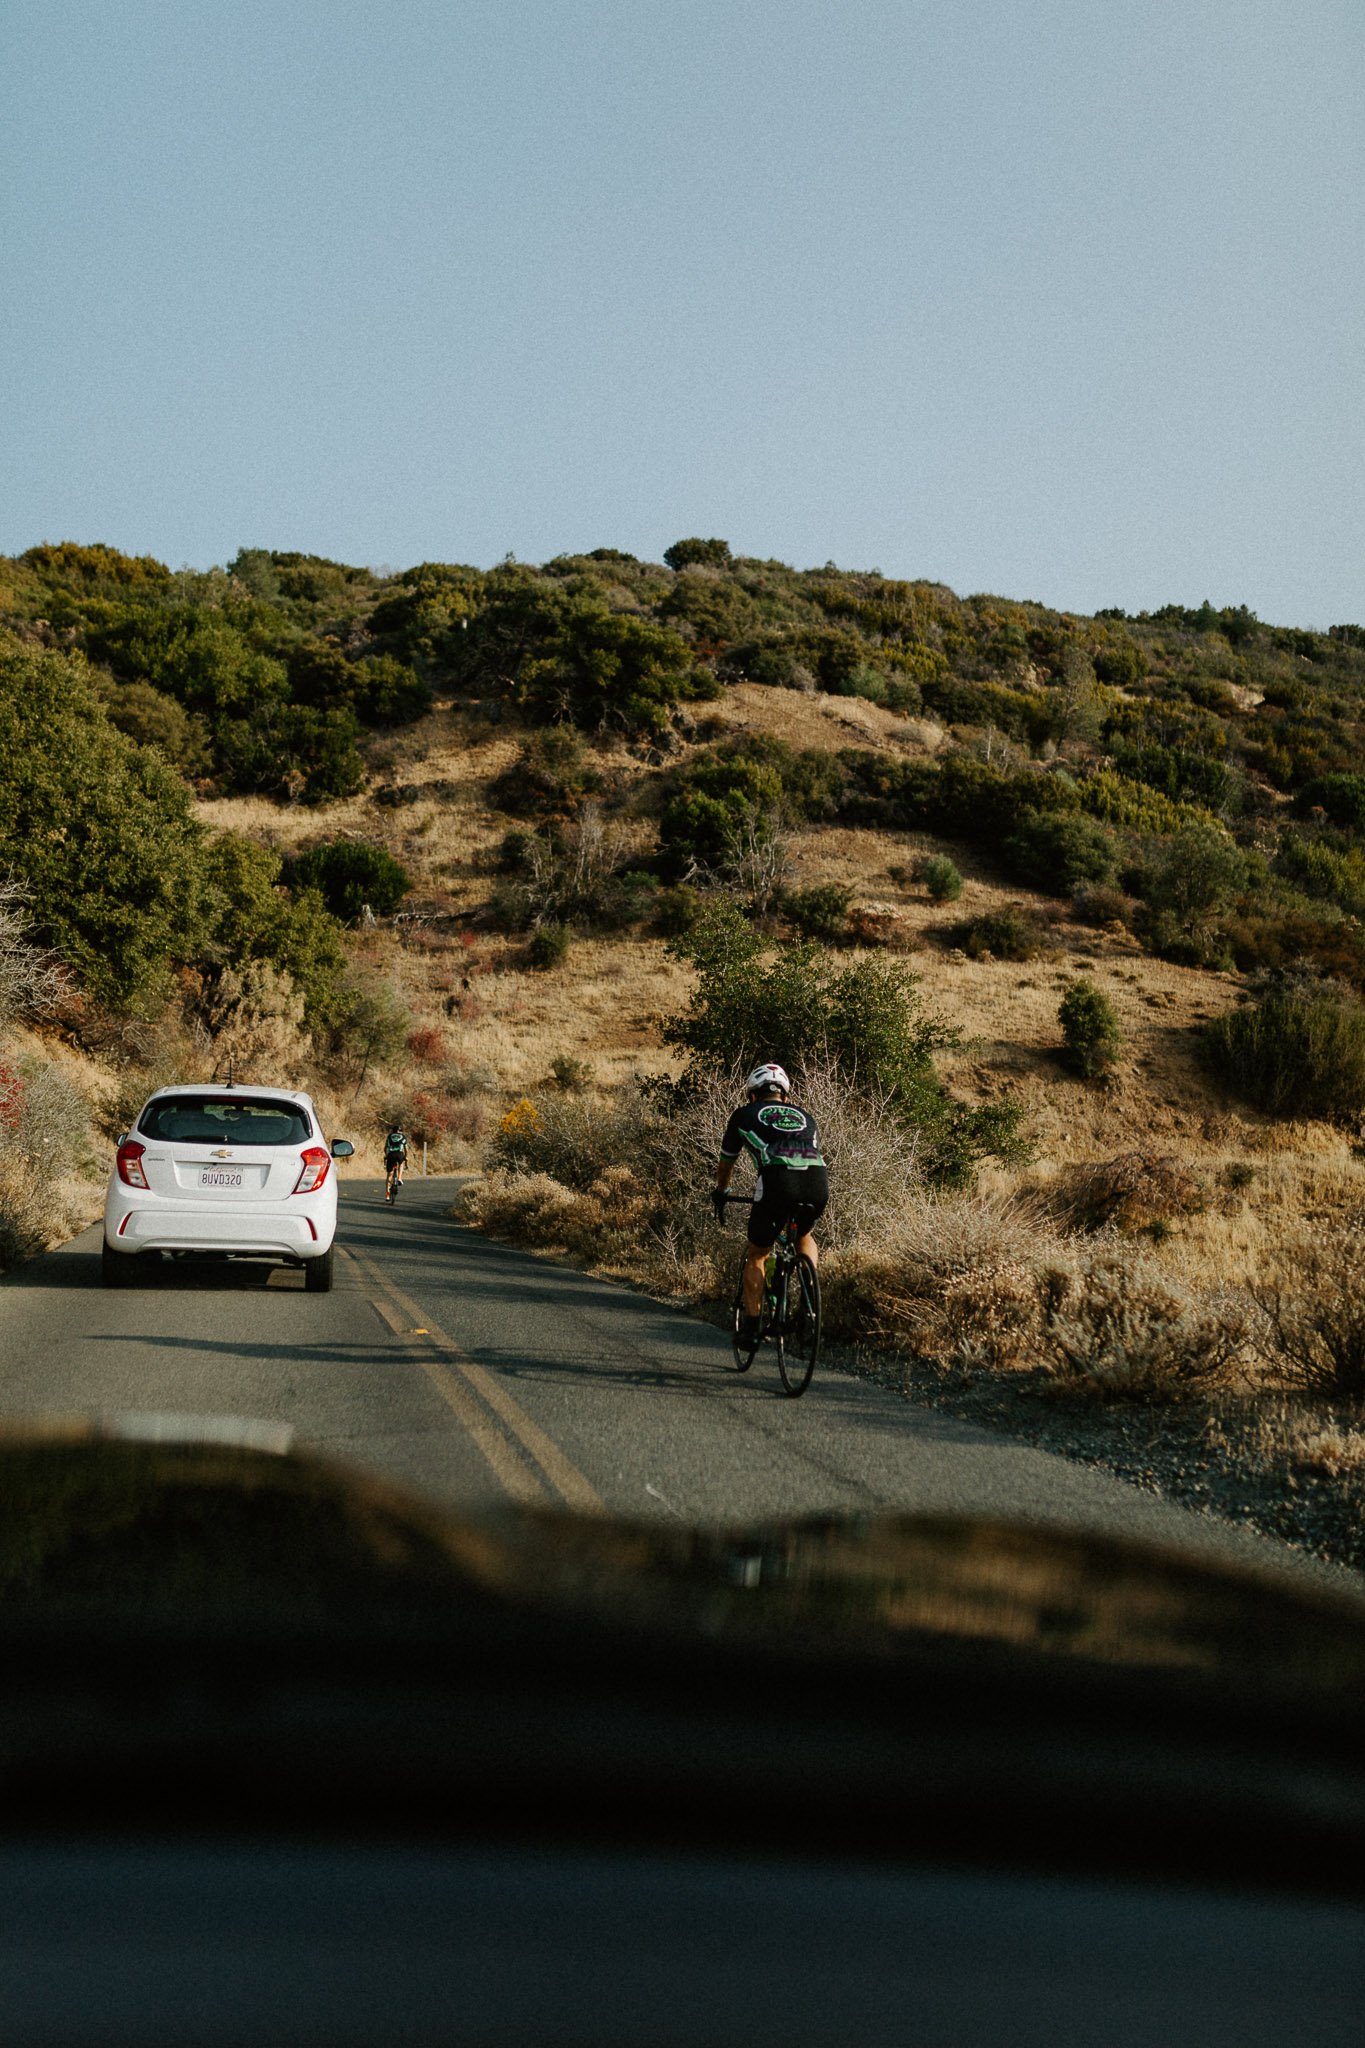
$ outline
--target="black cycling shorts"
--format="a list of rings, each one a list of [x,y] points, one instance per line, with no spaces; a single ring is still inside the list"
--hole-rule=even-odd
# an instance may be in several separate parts
[[[824,1212],[828,1201],[828,1176],[826,1167],[821,1165],[795,1170],[765,1166],[761,1176],[762,1194],[751,1210],[748,1227],[748,1240],[757,1249],[769,1250],[787,1221],[796,1221],[798,1237],[808,1231]]]

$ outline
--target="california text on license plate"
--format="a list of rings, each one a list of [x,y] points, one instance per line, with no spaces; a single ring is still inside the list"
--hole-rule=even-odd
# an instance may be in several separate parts
[[[232,1171],[217,1169],[206,1169],[201,1171],[200,1180],[200,1188],[240,1188],[243,1184],[243,1175],[240,1170]]]

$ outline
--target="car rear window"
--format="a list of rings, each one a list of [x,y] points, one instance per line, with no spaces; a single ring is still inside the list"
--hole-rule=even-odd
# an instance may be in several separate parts
[[[298,1105],[277,1099],[244,1096],[228,1098],[187,1093],[157,1098],[145,1111],[138,1127],[142,1135],[156,1141],[224,1144],[234,1146],[283,1146],[303,1142],[313,1135],[308,1115]]]

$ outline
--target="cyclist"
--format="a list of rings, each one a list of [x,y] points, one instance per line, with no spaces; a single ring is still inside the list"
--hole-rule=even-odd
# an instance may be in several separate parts
[[[403,1170],[408,1154],[408,1140],[400,1125],[395,1124],[387,1133],[384,1149],[384,1161],[386,1173],[386,1200],[392,1202],[403,1183]]]
[[[828,1205],[828,1176],[815,1120],[791,1101],[791,1083],[784,1069],[773,1061],[757,1065],[745,1082],[746,1101],[732,1115],[722,1138],[713,1203],[718,1220],[725,1220],[724,1196],[739,1156],[748,1151],[758,1172],[749,1220],[744,1281],[744,1318],[739,1334],[744,1341],[756,1336],[762,1305],[766,1260],[781,1229],[792,1220],[800,1232],[798,1251],[818,1265],[818,1251],[809,1231]]]

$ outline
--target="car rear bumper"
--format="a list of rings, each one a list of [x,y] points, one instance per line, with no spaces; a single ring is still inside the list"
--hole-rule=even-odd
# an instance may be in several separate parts
[[[119,1219],[107,1218],[105,1237],[111,1250],[133,1254],[150,1251],[232,1252],[286,1258],[315,1257],[327,1252],[334,1234],[334,1216],[312,1217],[306,1212],[282,1212],[257,1208],[239,1211],[196,1204],[174,1204],[161,1201],[150,1207],[129,1207]]]

